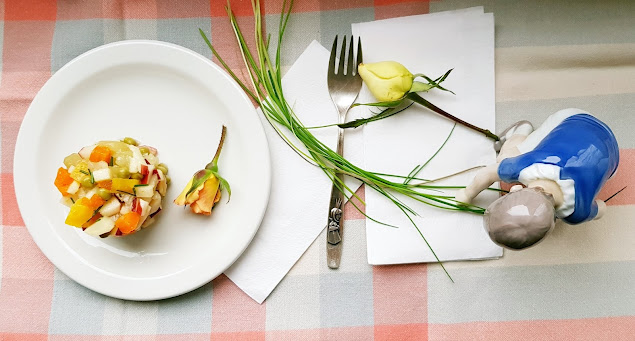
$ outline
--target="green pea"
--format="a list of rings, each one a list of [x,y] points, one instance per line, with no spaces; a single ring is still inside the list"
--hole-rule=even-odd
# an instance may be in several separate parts
[[[97,193],[103,200],[108,200],[111,198],[112,194],[107,190],[103,188],[100,188]]]
[[[86,177],[81,181],[81,185],[84,187],[89,188],[89,189],[94,187],[94,183],[91,182],[91,178],[90,177]]]
[[[166,183],[168,186],[171,182],[171,178],[168,176],[166,176]]]
[[[159,171],[160,169],[164,175],[167,175],[168,171],[168,169],[165,165],[161,163],[162,164],[160,164],[156,167]]]
[[[122,141],[127,144],[137,146],[138,144],[138,142],[134,139],[130,137],[125,137]]]
[[[142,174],[138,173],[133,173],[131,176],[132,179],[136,179],[139,180],[143,179],[144,176]]]
[[[139,147],[140,152],[143,154],[149,154],[150,152],[148,148],[143,146],[141,147]]]
[[[130,174],[127,168],[121,167],[113,167],[112,169],[112,173],[114,177],[119,178],[127,179],[128,178]]]

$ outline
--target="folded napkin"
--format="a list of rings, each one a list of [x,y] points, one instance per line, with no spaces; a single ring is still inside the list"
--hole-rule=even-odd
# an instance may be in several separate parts
[[[272,164],[272,183],[268,207],[259,230],[250,245],[244,253],[225,273],[233,282],[257,302],[262,303],[326,226],[331,188],[331,180],[318,168],[308,163],[291,149],[271,126],[264,116],[259,112],[268,140]],[[327,85],[327,71],[330,52],[314,40],[283,77],[283,90],[296,115],[308,127],[337,123],[337,112],[329,96]],[[362,136],[361,131],[350,131],[345,134],[345,157],[355,164],[361,164],[363,159]],[[336,144],[337,132],[335,127],[312,130],[315,136],[334,150]],[[347,185],[355,191],[361,183],[351,179],[345,179]],[[293,140],[296,146],[302,146],[291,133],[282,128],[286,135]]]
[[[494,70],[494,22],[492,14],[484,14],[480,8],[391,19],[353,25],[353,35],[363,37],[364,61],[368,63],[389,60],[399,61],[414,73],[422,72],[434,79],[449,69],[454,69],[443,86],[454,91],[456,95],[436,90],[423,94],[426,99],[456,116],[481,127],[495,131]],[[364,129],[365,164],[367,169],[384,173],[406,175],[416,166],[425,162],[441,145],[452,129],[454,123],[416,104],[407,110],[390,118],[369,124]],[[491,242],[482,225],[482,217],[474,214],[441,210],[403,197],[404,202],[420,214],[413,219],[442,261],[502,257],[502,249]],[[415,229],[401,211],[383,196],[373,191],[366,191],[366,213],[371,218],[400,227],[391,228],[366,219],[368,260],[370,264],[390,264],[436,261],[433,255]],[[491,140],[458,124],[449,141],[435,159],[424,168],[418,177],[433,179],[472,167],[496,162]],[[449,185],[466,185],[474,175],[473,171],[438,183]],[[498,196],[490,191],[479,196],[476,204],[485,207]],[[375,102],[368,92],[363,92],[359,102]]]

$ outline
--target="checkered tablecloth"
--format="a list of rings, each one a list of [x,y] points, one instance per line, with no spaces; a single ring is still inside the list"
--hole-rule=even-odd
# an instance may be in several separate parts
[[[156,302],[129,302],[102,296],[75,283],[54,267],[33,243],[17,208],[12,175],[14,147],[21,121],[32,99],[50,75],[79,54],[106,43],[127,39],[156,39],[175,43],[212,57],[196,30],[201,26],[234,68],[241,64],[224,10],[225,0],[5,0],[0,2],[0,111],[1,117],[0,340],[209,340],[311,340],[315,339],[508,340],[522,339],[635,340],[635,84],[635,2],[627,0],[530,0],[434,1],[388,0],[297,0],[287,32],[282,62],[289,67],[312,39],[328,47],[335,34],[350,34],[350,23],[484,5],[486,12],[494,12],[496,23],[496,86],[498,131],[522,118],[537,124],[556,110],[575,106],[589,111],[611,125],[621,146],[621,163],[617,174],[600,195],[601,199],[627,185],[627,189],[609,202],[607,217],[581,226],[560,225],[546,241],[524,252],[507,252],[501,260],[446,263],[456,282],[451,284],[438,265],[369,266],[366,261],[365,222],[362,215],[347,207],[345,247],[341,270],[331,272],[325,264],[325,238],[321,235],[263,305],[256,304],[224,276],[187,295]],[[253,24],[250,1],[231,1],[242,25]],[[275,28],[282,0],[264,1],[266,23]]]

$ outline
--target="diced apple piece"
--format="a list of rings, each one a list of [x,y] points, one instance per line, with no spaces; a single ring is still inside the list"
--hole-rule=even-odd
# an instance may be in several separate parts
[[[138,227],[143,225],[143,224],[150,214],[150,204],[148,201],[144,200],[139,200],[139,203],[138,203],[141,207],[141,216],[139,226],[136,227]]]
[[[150,178],[154,175],[153,173],[155,168],[153,165],[149,165],[145,163],[141,165],[141,169],[140,173],[143,177],[140,183],[143,184],[147,184],[150,182]],[[152,187],[154,188],[154,184]]]
[[[119,214],[124,215],[132,211],[131,209],[131,205],[127,204],[125,204],[121,207],[120,212],[121,213]]]
[[[94,171],[107,168],[109,167],[109,164],[107,162],[103,161],[98,161],[100,162],[93,163],[93,171]]]
[[[76,194],[74,195],[78,197],[76,198],[80,198],[85,197],[86,192],[87,192],[85,188],[84,187],[80,187]]]
[[[92,145],[92,146],[83,147],[79,152],[78,154],[83,158],[85,159],[89,159],[90,155],[95,147],[96,147],[96,145]]]
[[[156,165],[159,163],[158,160],[158,159],[155,155],[157,154],[147,154],[146,156],[145,154],[145,159],[151,163],[149,164]]]
[[[142,216],[146,216],[150,214],[150,205],[149,201],[141,199],[140,201],[139,199],[139,205],[141,206],[142,210]]]
[[[95,182],[98,182],[111,179],[111,173],[106,163],[106,168],[101,169],[93,171],[93,177]]]
[[[90,199],[95,195],[96,195],[98,189],[97,187],[93,187],[93,188],[86,192],[84,196],[85,197],[88,199]]]
[[[150,199],[154,194],[154,187],[153,187],[149,185],[145,185],[141,186],[137,186],[134,188],[136,196],[141,198]]]
[[[73,204],[72,199],[71,201],[70,197],[62,197],[59,202],[68,207],[71,207]]]
[[[132,152],[132,158],[130,159],[129,170],[130,173],[140,173],[141,171],[141,164],[145,164],[145,160],[142,155],[138,147],[130,145],[129,147]]]
[[[139,173],[140,171],[141,160],[133,158],[132,157],[129,161],[129,171],[131,174],[134,173]]]
[[[80,184],[76,181],[72,181],[74,182],[68,187],[67,192],[68,193],[72,195],[73,194],[77,193],[80,188]]]
[[[154,174],[156,174],[158,178],[158,180],[163,180],[165,179],[165,175],[163,173],[160,169],[156,169],[155,167]]]
[[[150,214],[154,214],[161,206],[162,197],[161,196],[158,192],[154,192],[154,194],[151,200],[150,201]]]
[[[155,174],[151,174],[147,176],[149,177],[148,181],[148,187],[150,187],[154,190],[152,191],[156,190],[156,187],[158,183],[158,178]]]
[[[85,230],[86,233],[93,236],[99,236],[112,230],[115,224],[115,222],[111,219],[107,217],[103,217]]]
[[[167,181],[165,178],[159,182],[157,186],[157,191],[161,194],[159,195],[165,196],[167,191]]]
[[[142,208],[140,204],[141,199],[140,199],[137,197],[135,197],[132,203],[131,211],[140,215],[141,217],[142,212]]]
[[[113,197],[105,203],[102,207],[99,212],[102,216],[109,217],[114,215],[120,212],[121,204],[117,198]]]

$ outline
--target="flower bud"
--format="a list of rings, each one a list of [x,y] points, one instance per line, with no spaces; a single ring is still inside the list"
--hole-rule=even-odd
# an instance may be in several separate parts
[[[220,180],[209,170],[201,170],[195,174],[179,196],[174,201],[175,204],[180,205],[189,205],[192,211],[197,214],[210,215],[213,207],[221,198]],[[192,187],[198,184],[195,189]]]
[[[392,61],[385,61],[376,63],[360,64],[358,67],[358,72],[365,83],[371,92],[378,101],[383,102],[395,101],[400,99],[406,95],[410,90],[413,83],[414,77],[402,64]]]
[[[231,190],[227,181],[219,175],[217,162],[225,139],[226,128],[223,124],[221,138],[215,155],[211,162],[203,169],[196,172],[185,187],[181,193],[174,201],[175,204],[182,206],[189,205],[193,213],[206,215],[210,215],[213,208],[219,201],[221,197],[221,189],[227,190],[229,196],[231,196]]]

